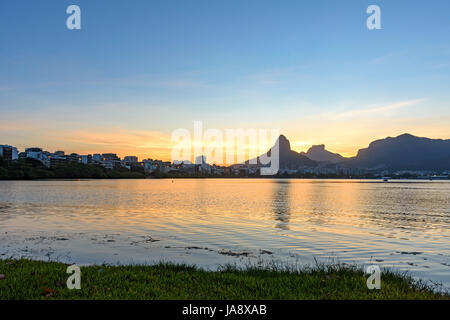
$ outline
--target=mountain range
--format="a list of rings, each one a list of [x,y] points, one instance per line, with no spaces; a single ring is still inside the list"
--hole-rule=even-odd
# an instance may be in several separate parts
[[[394,138],[390,137],[374,141],[366,148],[359,150],[356,157],[349,159],[346,164],[353,166],[372,168],[384,168],[400,170],[402,169],[409,170],[445,170],[450,169],[450,139],[445,140],[439,139],[432,139],[414,136],[410,134],[403,134]]]
[[[314,161],[319,162],[339,163],[344,161],[346,158],[341,155],[337,153],[333,153],[325,149],[325,145],[321,144],[323,145],[313,145],[306,153],[304,152],[300,153],[303,155]]]
[[[346,158],[337,153],[333,153],[325,149],[325,145],[317,145],[313,146],[306,152],[297,153],[291,149],[289,140],[284,135],[280,135],[274,145],[279,144],[280,168],[313,167],[323,164],[338,164],[347,167],[354,167],[378,169],[401,170],[450,170],[450,139],[445,140],[441,139],[434,139],[419,137],[409,134],[403,134],[396,137],[389,137],[371,142],[367,148],[360,149],[355,157]],[[266,153],[270,156],[273,147]],[[259,164],[261,156],[256,159]]]
[[[305,167],[303,166],[309,167],[313,167],[317,166],[317,162],[311,159],[300,153],[298,153],[292,150],[291,149],[289,140],[283,135],[280,135],[275,144],[267,153],[268,156],[271,156],[273,148],[278,144],[279,148],[279,164],[280,168],[290,168]],[[255,159],[245,162],[248,163],[256,163],[260,164],[265,162],[260,160],[262,156],[260,156]]]

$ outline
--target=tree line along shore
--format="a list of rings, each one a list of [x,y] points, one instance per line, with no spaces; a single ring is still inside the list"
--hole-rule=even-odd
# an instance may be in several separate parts
[[[126,168],[107,169],[98,164],[85,164],[68,162],[51,168],[46,167],[39,161],[29,158],[12,161],[5,161],[0,158],[0,180],[24,180],[47,179],[136,179],[145,178],[144,170],[134,169],[130,170]]]
[[[0,180],[24,180],[67,179],[141,179],[148,178],[165,179],[188,178],[277,178],[312,179],[375,179],[379,178],[370,174],[361,175],[325,174],[278,174],[270,176],[262,176],[257,174],[235,175],[225,175],[200,173],[170,172],[169,173],[161,172],[146,173],[142,167],[131,167],[131,169],[123,167],[119,167],[112,169],[108,169],[98,164],[85,164],[73,162],[69,162],[55,166],[50,168],[45,166],[39,161],[29,158],[21,159],[14,161],[5,161],[0,156]],[[398,179],[416,179],[416,176],[406,174],[394,178]]]

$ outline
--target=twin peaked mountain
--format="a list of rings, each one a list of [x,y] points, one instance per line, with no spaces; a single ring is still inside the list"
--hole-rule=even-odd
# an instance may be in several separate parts
[[[347,167],[354,167],[380,169],[403,170],[446,170],[450,169],[450,139],[445,140],[439,139],[433,139],[418,137],[408,134],[404,134],[393,138],[390,137],[372,142],[367,148],[359,150],[357,156],[350,158],[346,158],[338,154],[326,150],[324,145],[319,145],[313,146],[305,153],[297,153],[291,149],[289,140],[283,135],[279,137],[275,144],[279,143],[279,158],[280,168],[316,167],[320,164],[338,164]],[[271,153],[272,147],[268,152],[269,156]],[[260,162],[258,156],[257,161]]]

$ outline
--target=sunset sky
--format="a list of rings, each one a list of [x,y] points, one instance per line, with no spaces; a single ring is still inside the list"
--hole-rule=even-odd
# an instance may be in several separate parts
[[[194,120],[202,121],[206,129],[278,129],[287,136],[296,151],[306,151],[312,144],[325,144],[328,150],[350,156],[376,139],[408,133],[433,138],[450,138],[450,4],[449,0],[419,1],[380,1],[220,0],[171,1],[135,0],[130,1],[82,0],[17,0],[0,2],[0,144],[9,144],[20,148],[38,146],[50,151],[62,150],[80,153],[116,152],[121,156],[136,155],[140,158],[170,159],[171,133],[180,127],[193,131]],[[82,30],[66,29],[66,8],[72,4],[80,5],[82,13]],[[371,3],[381,6],[382,30],[368,30],[366,9]]]

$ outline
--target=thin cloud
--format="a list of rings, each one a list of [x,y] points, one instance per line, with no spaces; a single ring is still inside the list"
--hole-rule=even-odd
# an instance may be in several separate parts
[[[142,131],[138,132],[132,131],[127,131],[123,129],[118,129],[118,130],[106,132],[104,131],[88,131],[72,133],[67,134],[65,138],[66,139],[74,142],[92,145],[114,146],[142,148],[160,148],[167,147],[170,142],[170,135],[161,132],[151,131]]]
[[[448,68],[450,67],[450,63],[443,63],[441,64],[437,64],[432,66],[432,69],[443,69]]]
[[[293,76],[299,77],[305,69],[306,70],[312,66],[311,64],[307,64],[303,65],[299,65],[283,67],[269,69],[263,72],[248,75],[241,78],[244,81],[249,81],[250,83],[254,83],[262,85],[269,85],[278,84]]]
[[[418,104],[424,101],[424,99],[417,99],[413,100],[402,101],[381,106],[364,109],[354,110],[349,111],[338,114],[335,115],[335,118],[339,119],[371,115],[381,114],[392,111],[404,108],[410,106]]]
[[[403,52],[392,52],[375,58],[370,61],[369,64],[376,65],[378,65],[386,63],[399,57],[403,55]]]
[[[91,81],[85,83],[90,85],[107,86],[121,86],[144,87],[157,87],[178,88],[180,89],[185,88],[193,89],[191,88],[202,88],[207,86],[204,82],[197,80],[187,78],[183,78],[182,76],[174,78],[169,78],[163,79],[161,78],[155,79],[154,75],[149,77],[128,77],[108,79],[102,79]]]
[[[15,88],[11,87],[0,86],[0,92],[5,92],[15,90],[13,89]]]

